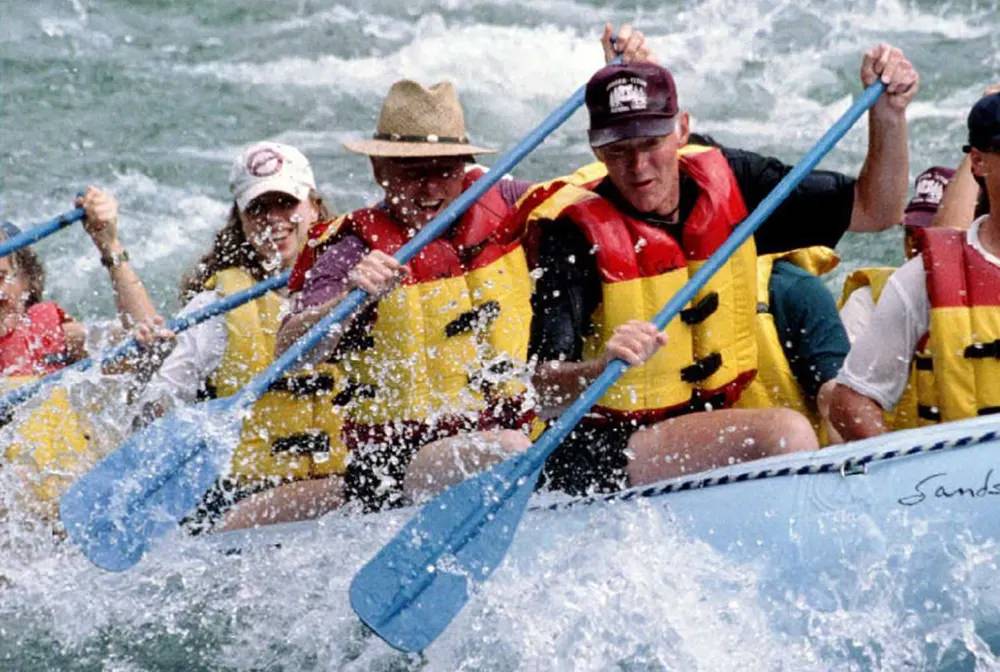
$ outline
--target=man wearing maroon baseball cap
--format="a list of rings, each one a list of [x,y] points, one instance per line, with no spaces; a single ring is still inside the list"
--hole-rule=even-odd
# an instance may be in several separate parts
[[[831,407],[831,418],[846,438],[863,438],[883,433],[887,429],[881,413],[897,407],[909,378],[911,360],[930,383],[917,385],[917,412],[923,425],[1000,412],[1000,213],[993,204],[1000,203],[1000,92],[981,97],[968,115],[968,161],[973,176],[984,187],[991,210],[974,220],[967,230],[948,227],[916,227],[918,254],[890,276],[872,315],[870,328],[855,342],[839,376]]]
[[[766,455],[817,447],[817,437],[805,417],[784,408],[744,410],[731,408],[756,373],[757,255],[819,245],[834,246],[845,231],[880,231],[902,220],[908,159],[905,112],[918,87],[918,75],[899,49],[880,44],[864,54],[861,69],[862,86],[881,78],[887,90],[869,113],[871,144],[859,179],[827,171],[814,171],[713,279],[681,316],[660,333],[649,320],[792,168],[775,159],[716,145],[710,138],[691,135],[689,116],[680,105],[676,84],[669,70],[651,62],[606,66],[593,76],[586,87],[590,143],[599,162],[548,184],[521,199],[538,241],[537,260],[544,271],[535,286],[531,352],[541,362],[534,380],[543,399],[555,403],[574,397],[615,358],[632,365],[546,465],[549,486],[573,492],[607,491]]]

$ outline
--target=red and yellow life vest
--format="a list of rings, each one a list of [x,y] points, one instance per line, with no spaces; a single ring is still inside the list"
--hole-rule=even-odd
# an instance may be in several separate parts
[[[893,410],[883,412],[885,425],[892,430],[899,430],[931,424],[933,422],[921,419],[918,404],[918,389],[925,388],[924,396],[933,395],[933,374],[929,352],[921,344],[915,353],[908,381],[903,394]],[[873,301],[877,304],[889,278],[897,269],[890,267],[858,268],[846,277],[838,307],[843,308],[851,294],[865,287],[869,287],[872,294]],[[920,344],[927,343],[924,338]]]
[[[735,406],[739,408],[788,408],[798,411],[808,418],[819,436],[826,435],[814,400],[809,400],[802,390],[790,366],[781,343],[768,302],[771,275],[775,263],[782,260],[790,262],[815,275],[825,274],[837,266],[839,259],[833,249],[822,246],[815,246],[787,252],[762,255],[757,259],[757,294],[756,337],[758,357],[757,375],[743,392]]]
[[[918,244],[923,256],[930,309],[929,333],[927,342],[934,382],[933,391],[921,387],[918,391],[922,419],[928,422],[944,422],[1000,412],[1000,267],[988,260],[967,242],[967,231],[942,228],[926,228],[917,231]]]
[[[525,256],[516,233],[500,227],[510,209],[495,185],[468,210],[456,226],[444,237],[431,242],[408,265],[409,273],[402,284],[378,302],[376,319],[366,338],[341,356],[341,366],[353,385],[354,395],[347,409],[353,424],[379,425],[398,420],[425,422],[439,417],[480,415],[500,398],[515,397],[526,389],[517,376],[526,362],[531,320],[531,283]],[[318,228],[307,248],[314,259],[317,249],[337,231],[354,233],[371,249],[393,254],[411,237],[409,232],[380,208],[366,208]],[[296,264],[292,287],[300,286],[310,259]],[[483,172],[475,168],[466,174],[466,189]]]
[[[595,248],[595,259],[601,277],[602,301],[592,316],[595,332],[584,340],[584,358],[598,358],[616,328],[629,320],[650,320],[718,248],[747,214],[738,184],[723,154],[715,148],[689,145],[680,150],[680,170],[695,181],[701,192],[684,226],[681,242],[662,229],[627,216],[591,190],[607,173],[603,164],[588,165],[573,175],[544,184],[522,197],[520,211],[530,210],[525,218],[530,232],[532,222],[568,219],[576,224]],[[756,252],[752,238],[742,245],[696,296],[691,305],[667,326],[668,344],[641,366],[629,368],[601,399],[594,410],[610,419],[649,423],[689,409],[732,405],[753,377],[757,359],[755,336],[756,280]]]
[[[342,389],[343,375],[334,365],[320,364],[281,379],[254,404],[242,427],[241,440],[234,452],[231,465],[231,475],[242,481],[282,481],[311,479],[344,472],[347,452],[341,439],[342,413],[333,400]],[[208,380],[217,396],[228,396],[235,393],[273,362],[276,336],[280,323],[281,298],[275,293],[271,292],[226,314],[227,347],[220,365]],[[205,284],[209,288],[216,288],[223,296],[245,290],[257,282],[241,268],[229,268],[218,273]]]
[[[54,302],[43,302],[30,306],[26,312],[26,319],[15,329],[0,339],[0,375],[9,376],[23,376],[42,375],[58,370],[66,364],[66,341],[62,325],[68,319],[60,307]]]
[[[87,469],[97,458],[91,454],[86,427],[73,410],[65,389],[56,387],[42,392],[22,406],[10,420],[17,423],[12,429],[12,442],[4,448],[4,459],[19,472],[39,502],[51,505],[76,477]],[[0,340],[0,369],[5,373],[0,379],[0,389],[5,391],[36,381],[39,376],[58,370],[65,365],[66,342],[62,326],[68,317],[56,303],[44,302],[31,306],[26,312],[27,318],[23,324]],[[44,512],[54,514],[54,509]]]

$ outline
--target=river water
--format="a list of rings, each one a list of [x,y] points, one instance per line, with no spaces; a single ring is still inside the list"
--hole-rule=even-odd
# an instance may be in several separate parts
[[[987,84],[1000,80],[998,0],[963,2],[872,0],[830,3],[819,0],[685,1],[478,0],[337,2],[333,0],[3,0],[0,4],[0,217],[26,225],[68,209],[73,194],[89,182],[111,189],[122,203],[121,235],[155,300],[166,314],[176,309],[178,280],[204,250],[228,212],[228,164],[244,144],[269,137],[299,146],[311,159],[321,190],[337,212],[358,207],[379,197],[365,160],[342,149],[341,140],[372,132],[381,98],[393,80],[406,76],[429,84],[447,78],[458,84],[473,142],[507,148],[586,79],[602,63],[596,37],[603,21],[633,20],[678,79],[682,106],[692,111],[695,127],[726,143],[796,161],[860,91],[857,73],[862,50],[881,40],[901,46],[922,73],[921,93],[910,109],[911,176],[931,164],[958,164],[966,111]],[[884,646],[897,624],[878,609],[856,615],[867,627],[826,622],[796,641],[775,637],[760,614],[721,609],[754,590],[745,574],[639,512],[623,517],[596,515],[579,542],[593,549],[593,562],[578,551],[539,565],[569,594],[578,586],[603,585],[608,593],[589,608],[583,592],[575,609],[589,610],[570,636],[527,616],[535,606],[523,594],[552,599],[524,574],[501,590],[524,611],[460,623],[452,645],[419,660],[402,658],[359,631],[344,594],[352,572],[375,550],[398,515],[322,537],[285,566],[196,552],[148,562],[138,574],[102,575],[76,555],[35,534],[28,523],[8,523],[0,550],[0,574],[10,586],[0,590],[0,667],[7,669],[547,669],[868,669],[935,669],[937,658],[922,659],[921,646],[901,647],[903,658],[841,656],[837,650]],[[112,310],[105,274],[82,231],[71,229],[36,246],[48,270],[48,294],[81,318],[107,317]],[[578,113],[515,171],[525,179],[552,177],[589,160],[585,113]],[[899,263],[902,237],[895,231],[873,236],[848,236],[839,247],[845,263],[828,278],[832,289],[856,266]],[[862,120],[825,161],[824,167],[855,173],[863,160],[867,134]],[[644,559],[699,567],[664,582],[658,564]],[[986,670],[998,664],[987,650],[966,659]],[[974,650],[967,633],[957,625],[952,639],[961,650]],[[476,631],[484,622],[516,633]],[[611,582],[636,604],[625,609]],[[563,618],[552,606],[539,611],[549,619]],[[919,626],[899,636],[920,639]]]

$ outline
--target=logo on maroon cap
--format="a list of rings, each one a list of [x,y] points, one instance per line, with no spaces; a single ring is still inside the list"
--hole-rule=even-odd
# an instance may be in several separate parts
[[[608,92],[608,104],[609,112],[613,114],[633,112],[646,110],[648,106],[647,90],[647,81],[642,78],[633,76],[631,77],[622,77],[615,79],[608,84],[606,88]]]
[[[913,197],[906,207],[907,212],[919,209],[931,211],[936,211],[942,199],[946,187],[952,176],[954,171],[941,167],[933,167],[926,170],[915,179],[915,192]]]
[[[269,177],[276,174],[282,170],[284,162],[283,156],[272,148],[261,148],[249,155],[246,161],[246,167],[249,174],[255,177]]]

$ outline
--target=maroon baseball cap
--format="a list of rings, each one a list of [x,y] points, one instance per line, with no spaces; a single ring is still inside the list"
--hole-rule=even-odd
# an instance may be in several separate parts
[[[589,140],[592,147],[599,147],[622,140],[640,137],[653,137],[666,135],[673,130],[678,109],[676,86],[671,73],[665,68],[654,63],[638,62],[626,65],[608,65],[593,75],[586,86],[586,103],[590,116]]]
[[[948,167],[934,166],[920,173],[915,180],[915,192],[913,197],[907,205],[904,212],[903,226],[918,227],[929,226],[942,200],[945,188],[956,172]]]

